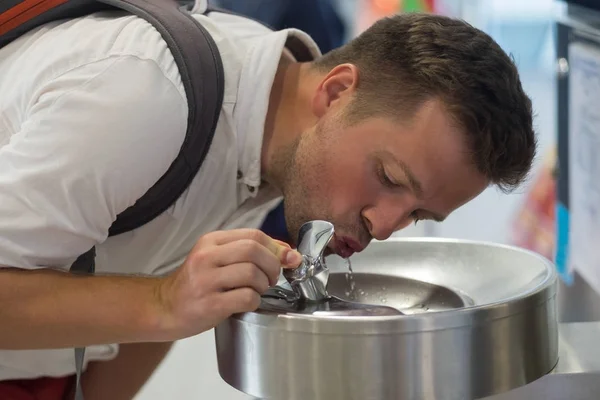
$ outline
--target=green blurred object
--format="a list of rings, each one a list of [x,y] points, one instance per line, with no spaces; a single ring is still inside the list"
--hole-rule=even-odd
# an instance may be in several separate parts
[[[422,10],[422,6],[420,0],[405,0],[403,1],[402,2],[402,11],[407,12],[415,12],[420,11]]]
[[[401,0],[401,12],[432,12],[432,5],[428,3],[433,3],[423,0]]]

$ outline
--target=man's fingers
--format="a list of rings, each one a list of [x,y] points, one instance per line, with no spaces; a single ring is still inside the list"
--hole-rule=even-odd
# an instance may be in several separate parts
[[[291,246],[287,243],[286,242],[275,239],[271,239],[276,242],[276,243],[288,248],[291,248]]]
[[[244,239],[219,246],[219,251],[215,253],[214,263],[218,266],[225,267],[233,264],[246,263],[252,263],[262,270],[268,278],[270,285],[275,285],[279,277],[281,270],[281,264],[278,258],[264,246],[255,241],[248,239]]]
[[[302,260],[300,253],[293,249],[286,243],[273,239],[258,229],[234,229],[236,230],[216,231],[207,235],[196,245],[211,245],[220,246],[225,245],[242,240],[252,240],[262,245],[277,257],[281,266],[289,268],[294,268],[298,267]],[[250,261],[248,260],[239,260],[235,262]]]
[[[299,265],[302,260],[302,258],[299,252],[293,249],[287,244],[282,245],[281,242],[271,238],[271,243],[267,247],[278,259],[281,265],[286,268],[295,268]]]
[[[201,241],[206,241],[204,244],[221,246],[235,241],[246,239],[254,240],[266,247],[269,243],[275,241],[263,232],[257,229],[233,229],[231,230],[225,230],[212,232],[204,236]]]
[[[296,250],[292,249],[292,248],[288,243],[273,239],[277,243],[289,250],[283,250],[281,255],[282,259],[282,266],[285,268],[297,268],[302,261],[302,257],[300,253]]]
[[[220,304],[220,308],[225,318],[233,314],[254,311],[260,306],[261,300],[260,294],[250,288],[239,288],[233,290],[227,291],[220,294],[217,298]]]
[[[239,288],[246,287],[251,288],[261,295],[270,287],[270,281],[267,275],[257,266],[251,263],[240,263],[238,264],[229,265],[218,269],[217,287],[221,290],[227,291]]]

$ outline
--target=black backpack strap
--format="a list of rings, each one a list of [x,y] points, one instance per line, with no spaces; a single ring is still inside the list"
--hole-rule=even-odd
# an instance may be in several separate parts
[[[89,250],[85,253],[79,256],[73,264],[71,265],[70,270],[71,273],[86,274],[93,274],[95,271],[95,257],[96,255],[95,246]]]
[[[177,200],[188,187],[200,168],[212,141],[220,113],[224,94],[224,71],[218,48],[210,35],[202,25],[188,13],[181,11],[178,2],[171,0],[98,0],[104,3],[117,6],[143,18],[151,23],[161,34],[171,51],[178,67],[185,90],[189,109],[187,133],[179,154],[165,174],[132,206],[119,214],[109,231],[109,235],[116,235],[136,228],[145,224],[164,212]]]

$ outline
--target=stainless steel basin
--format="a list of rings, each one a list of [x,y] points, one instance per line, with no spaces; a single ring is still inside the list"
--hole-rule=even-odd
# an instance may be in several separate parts
[[[220,376],[230,385],[254,397],[276,400],[417,400],[467,400],[498,394],[527,384],[550,372],[558,360],[558,328],[556,308],[556,275],[550,262],[534,253],[502,245],[458,240],[394,238],[386,241],[373,243],[362,253],[351,257],[355,289],[351,292],[347,264],[337,256],[327,257],[327,265],[331,269],[328,291],[339,298],[394,307],[404,314],[396,316],[354,316],[305,312],[302,306],[286,304],[285,300],[265,299],[258,311],[232,316],[215,329]]]

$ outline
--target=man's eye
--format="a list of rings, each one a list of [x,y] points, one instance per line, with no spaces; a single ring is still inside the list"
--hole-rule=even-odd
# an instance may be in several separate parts
[[[389,177],[382,166],[381,165],[378,169],[378,173],[380,181],[386,186],[390,187],[394,187],[397,186]]]

